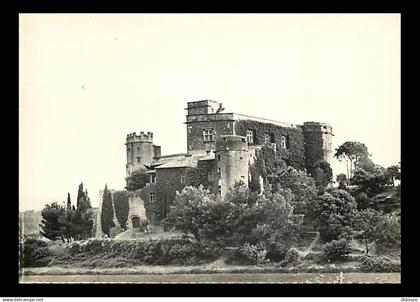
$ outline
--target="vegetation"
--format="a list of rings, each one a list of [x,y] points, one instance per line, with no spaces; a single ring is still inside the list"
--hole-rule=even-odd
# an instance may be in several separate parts
[[[114,206],[115,210],[115,214],[120,226],[125,230],[126,228],[127,230],[127,222],[129,211],[129,200],[126,191],[116,191],[112,196]]]
[[[87,191],[83,191],[83,184],[80,184],[79,188],[77,208],[71,205],[71,200],[69,192],[68,194],[66,206],[60,204],[56,202],[45,205],[44,209],[41,212],[41,229],[40,234],[46,238],[53,240],[61,239],[64,242],[74,240],[81,240],[91,237],[93,224],[90,208],[91,210],[90,200],[87,194]]]
[[[112,200],[112,196],[111,192],[107,189],[107,185],[105,187],[102,198],[102,203],[101,222],[102,232],[110,237],[111,235],[111,228],[115,226],[113,221],[114,213]]]
[[[33,267],[44,266],[48,264],[52,259],[52,255],[48,248],[48,244],[44,241],[34,237],[29,237],[25,238],[23,242],[22,259],[22,263],[23,267]]]
[[[306,172],[286,165],[287,159],[282,152],[265,145],[256,154],[256,159],[250,171],[251,175],[248,187],[239,182],[222,198],[212,194],[204,188],[202,182],[208,185],[208,166],[202,166],[186,171],[188,186],[180,190],[170,178],[145,187],[147,175],[143,172],[133,173],[126,188],[135,189],[143,188],[139,193],[144,202],[148,217],[154,224],[166,217],[163,221],[167,228],[184,233],[183,239],[171,239],[132,241],[95,240],[67,243],[65,254],[56,258],[54,263],[81,263],[88,266],[120,266],[150,264],[169,264],[188,265],[212,262],[222,256],[231,264],[269,265],[284,268],[295,267],[303,261],[319,261],[323,265],[348,258],[361,257],[360,268],[364,271],[398,271],[400,266],[387,257],[378,257],[379,253],[398,250],[400,242],[400,219],[394,205],[382,201],[391,199],[400,201],[400,186],[394,187],[394,181],[401,179],[400,164],[385,168],[377,165],[370,159],[367,147],[360,142],[347,142],[338,148],[335,156],[348,160],[348,174],[337,175],[338,188],[332,187],[332,169],[323,159],[311,162],[312,171]],[[77,208],[73,207],[69,193],[63,205],[56,203],[46,205],[42,212],[42,235],[49,239],[67,241],[86,239],[91,229],[91,221],[89,217],[90,201],[86,191],[80,183],[77,200]],[[128,200],[125,190],[112,194],[105,185],[102,202],[101,225],[105,234],[110,235],[115,213],[117,220],[122,227],[126,226],[128,215]],[[46,265],[50,256],[47,244],[34,241],[27,241],[26,265]],[[159,212],[157,208],[162,209],[162,203],[150,201],[150,192],[172,201],[165,203],[165,212]],[[301,243],[308,239],[317,244],[316,251],[313,245],[306,252]],[[320,237],[319,243],[311,237],[314,232]]]
[[[338,240],[333,240],[327,243],[322,246],[322,259],[325,261],[331,261],[345,258],[350,252],[351,251],[350,249],[349,242],[346,238],[342,238]]]
[[[149,177],[150,176],[146,174],[146,168],[139,168],[131,173],[131,175],[126,179],[127,183],[126,189],[129,191],[132,191],[140,189],[144,187],[150,181]]]
[[[369,155],[368,150],[365,144],[357,142],[348,141],[338,147],[334,156],[339,159],[344,158],[347,163],[347,178],[353,177],[353,172],[355,168],[359,165],[361,159],[366,159]]]

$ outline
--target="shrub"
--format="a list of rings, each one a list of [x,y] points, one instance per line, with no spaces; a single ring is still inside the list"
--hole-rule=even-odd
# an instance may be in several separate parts
[[[283,264],[292,264],[296,263],[299,258],[299,254],[296,249],[292,248],[287,251],[285,258],[283,262]]]
[[[369,256],[365,255],[367,256],[362,257],[361,262],[361,270],[365,272],[398,272],[401,270],[400,265],[400,263],[396,262],[392,262],[389,258],[385,257]]]
[[[263,264],[269,262],[269,261],[266,257],[267,252],[265,244],[260,242],[254,245],[252,245],[247,242],[240,247],[240,252],[248,259],[250,263],[255,264]]]
[[[285,259],[286,255],[288,251],[287,247],[279,243],[275,242],[274,242],[267,245],[267,251],[266,258],[273,262],[279,262]]]
[[[349,245],[349,241],[343,238],[338,240],[333,240],[327,243],[322,246],[322,259],[325,261],[329,261],[341,259],[345,257],[349,254],[351,250]]]
[[[33,237],[29,237],[24,240],[23,244],[22,259],[22,263],[23,267],[37,267],[46,266],[52,259],[52,254],[50,251],[46,242],[39,239]]]

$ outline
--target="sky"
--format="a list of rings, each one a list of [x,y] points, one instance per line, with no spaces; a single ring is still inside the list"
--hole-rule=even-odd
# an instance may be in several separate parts
[[[82,181],[88,191],[93,207],[98,206],[99,192],[107,184],[110,189],[122,190],[124,186],[126,156],[124,143],[127,133],[145,131],[154,132],[154,143],[162,146],[162,155],[186,152],[185,109],[187,102],[209,99],[224,103],[225,112],[234,112],[297,124],[307,121],[327,122],[333,126],[333,149],[347,141],[359,141],[366,144],[374,162],[385,167],[400,162],[400,14],[347,14],[141,14],[21,14],[19,20],[19,203],[20,210],[41,210],[46,203],[66,201],[68,191],[75,203],[78,186]],[[345,164],[336,160],[332,165],[335,174],[345,172]]]

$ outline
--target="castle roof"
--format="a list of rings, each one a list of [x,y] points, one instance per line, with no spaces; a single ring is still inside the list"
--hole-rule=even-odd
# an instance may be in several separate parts
[[[156,167],[155,169],[175,168],[187,167],[191,167],[196,166],[196,162],[191,156],[187,156],[183,158],[174,158]]]

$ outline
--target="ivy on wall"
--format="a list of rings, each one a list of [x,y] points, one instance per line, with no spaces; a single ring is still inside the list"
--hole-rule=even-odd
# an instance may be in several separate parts
[[[317,162],[324,159],[322,132],[304,132],[305,144],[305,162],[306,168],[309,174],[314,175],[315,165]]]
[[[113,200],[115,212],[116,217],[120,225],[124,230],[127,229],[127,222],[129,210],[129,200],[127,195],[127,191],[115,191],[113,195]]]
[[[289,165],[297,169],[302,170],[305,168],[305,148],[304,137],[301,129],[284,127],[267,123],[249,120],[243,120],[235,122],[235,132],[237,135],[246,136],[247,130],[252,130],[254,133],[254,144],[263,146],[266,134],[270,134],[277,146],[277,150],[276,155],[285,161]],[[286,148],[281,148],[281,137],[286,136]]]
[[[213,179],[209,179],[209,175],[212,171],[214,168],[214,161],[199,161],[197,165],[197,167],[189,167],[187,170],[187,179],[186,181],[188,186],[192,186],[197,187],[201,185],[205,188],[212,188],[213,184]]]
[[[160,202],[157,200],[157,196],[156,191],[157,191],[157,187],[156,183],[152,183],[147,186],[143,187],[143,189],[141,189],[139,193],[140,197],[144,202],[144,206],[146,211],[146,216],[149,221],[153,224],[158,224],[162,218],[162,211]],[[155,193],[155,197],[153,201],[151,203],[150,198],[150,193]]]
[[[265,181],[269,177],[274,174],[279,174],[283,170],[287,169],[287,165],[285,161],[280,154],[276,153],[272,147],[262,146],[260,150],[256,150],[256,154],[255,159],[253,163],[250,167],[250,171],[251,177],[249,181],[248,185],[251,191],[255,191],[259,193],[261,191],[260,180],[260,175]]]

